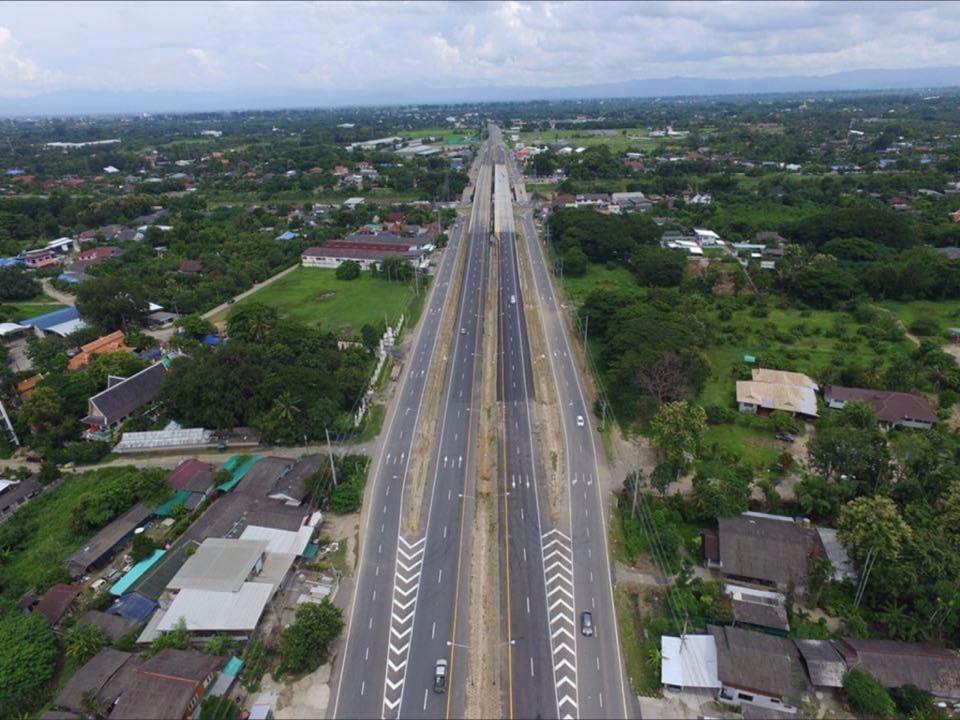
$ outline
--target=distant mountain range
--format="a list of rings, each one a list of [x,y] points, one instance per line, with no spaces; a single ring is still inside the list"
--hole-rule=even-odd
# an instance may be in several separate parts
[[[119,114],[244,110],[414,104],[458,103],[610,98],[782,94],[831,91],[934,89],[960,86],[960,67],[881,70],[876,69],[856,70],[820,76],[775,76],[735,79],[680,77],[628,80],[611,83],[556,87],[528,86],[486,86],[455,88],[408,87],[379,90],[354,90],[328,91],[296,88],[198,92],[169,90],[159,91],[59,91],[26,98],[0,98],[0,116]]]

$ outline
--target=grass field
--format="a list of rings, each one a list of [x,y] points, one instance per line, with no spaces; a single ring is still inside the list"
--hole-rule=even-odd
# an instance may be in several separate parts
[[[66,306],[57,303],[51,298],[44,297],[38,298],[36,302],[18,302],[0,303],[0,322],[19,322],[28,318],[62,309]]]
[[[232,307],[236,308],[251,302],[258,302],[278,309],[282,316],[301,321],[309,325],[320,325],[346,336],[354,336],[364,324],[382,321],[385,315],[392,324],[405,310],[414,293],[412,287],[372,277],[369,272],[362,272],[358,279],[351,281],[337,280],[334,269],[299,268],[288,275],[256,292]]]
[[[908,328],[916,321],[920,319],[934,319],[939,326],[941,335],[945,338],[950,328],[960,327],[960,301],[946,301],[932,302],[928,301],[896,302],[880,302],[880,306],[895,314],[904,324]]]
[[[724,451],[739,459],[743,465],[757,469],[768,468],[777,461],[780,455],[780,451],[770,433],[738,425],[731,425],[725,424],[708,427],[702,438],[702,447],[712,449],[715,445],[718,450]]]
[[[648,128],[629,128],[597,131],[564,129],[558,130],[523,132],[519,133],[519,142],[536,145],[562,143],[574,146],[587,147],[605,144],[610,147],[611,152],[620,153],[630,150],[635,151],[650,151],[662,144],[667,146],[684,144],[684,140],[675,138],[648,138]]]
[[[619,265],[610,270],[605,265],[590,264],[584,277],[576,277],[564,276],[564,287],[578,305],[582,304],[593,291],[599,289],[609,291],[626,288],[637,288],[635,279],[629,270]]]

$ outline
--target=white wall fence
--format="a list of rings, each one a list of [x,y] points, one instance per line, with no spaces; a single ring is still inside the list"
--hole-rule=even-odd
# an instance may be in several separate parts
[[[354,418],[354,426],[358,427],[367,413],[373,398],[377,382],[384,368],[389,351],[394,345],[399,335],[406,317],[402,313],[394,327],[388,326],[380,340],[377,350],[377,362],[366,391],[361,399]]]

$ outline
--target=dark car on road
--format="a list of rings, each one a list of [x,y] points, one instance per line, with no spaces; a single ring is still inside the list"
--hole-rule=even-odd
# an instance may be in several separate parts
[[[592,615],[588,610],[581,613],[580,623],[582,636],[592,637],[594,634],[594,627],[592,617]]]

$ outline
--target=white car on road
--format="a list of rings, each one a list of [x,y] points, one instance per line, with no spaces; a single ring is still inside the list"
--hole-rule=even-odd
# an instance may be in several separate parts
[[[585,421],[583,416],[581,415],[577,415],[576,419],[577,427],[584,427],[585,425]]]

